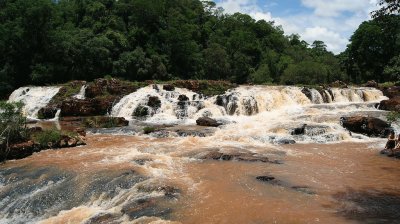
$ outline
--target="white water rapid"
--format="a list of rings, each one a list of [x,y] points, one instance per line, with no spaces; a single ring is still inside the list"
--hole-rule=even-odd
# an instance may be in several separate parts
[[[23,112],[28,118],[33,119],[37,119],[38,111],[42,108],[46,106],[50,101],[59,91],[61,87],[21,87],[13,92],[10,96],[8,102],[22,102],[24,105]]]
[[[83,85],[80,90],[78,94],[74,95],[73,97],[77,99],[85,99],[85,94],[87,86],[88,85]]]

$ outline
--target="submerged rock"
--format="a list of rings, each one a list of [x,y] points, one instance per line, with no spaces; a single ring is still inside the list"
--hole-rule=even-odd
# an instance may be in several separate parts
[[[303,124],[303,126],[301,127],[296,128],[292,130],[291,135],[304,135],[305,133],[305,129],[307,125],[308,124]]]
[[[275,161],[270,161],[267,157],[259,155],[252,153],[234,153],[236,154],[223,153],[215,151],[211,151],[199,156],[198,158],[200,159],[209,160],[213,160],[234,161],[252,162],[273,163],[278,163]]]
[[[222,124],[211,118],[207,117],[201,117],[196,120],[196,124],[200,126],[219,127],[218,126],[222,125]]]
[[[392,131],[390,124],[380,119],[372,117],[368,117],[357,116],[353,117],[344,117],[340,118],[341,125],[349,131],[373,137],[386,137],[389,133],[391,129]]]

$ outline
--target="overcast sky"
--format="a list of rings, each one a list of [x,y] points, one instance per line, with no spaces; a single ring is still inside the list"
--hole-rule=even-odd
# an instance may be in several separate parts
[[[370,19],[370,12],[377,8],[377,0],[215,0],[218,6],[224,8],[226,13],[232,13],[239,12],[248,14],[257,20],[263,19],[267,21],[275,21],[277,25],[281,25],[287,35],[294,33],[298,34],[306,41],[311,44],[315,40],[321,40],[326,43],[329,50],[335,53],[339,53],[345,50],[349,38],[362,22]]]

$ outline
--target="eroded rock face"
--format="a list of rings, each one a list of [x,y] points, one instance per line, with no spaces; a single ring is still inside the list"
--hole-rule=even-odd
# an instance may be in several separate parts
[[[137,90],[138,88],[137,86],[131,85],[129,83],[116,79],[98,79],[87,85],[86,91],[86,97],[91,98],[99,97],[100,96],[104,96],[106,92],[107,93],[111,95],[126,95]]]
[[[362,134],[373,137],[381,137],[386,138],[389,133],[391,129],[391,128],[390,124],[380,119],[372,117],[368,117],[357,116],[353,117],[342,117],[341,120],[341,125],[351,132]]]
[[[222,125],[222,124],[211,118],[205,117],[201,117],[196,120],[196,124],[200,126],[217,127],[221,125]]]

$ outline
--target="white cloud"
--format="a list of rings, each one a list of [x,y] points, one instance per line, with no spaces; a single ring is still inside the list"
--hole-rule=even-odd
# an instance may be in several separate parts
[[[281,25],[287,35],[294,33],[298,33],[304,40],[311,44],[315,40],[321,40],[326,43],[329,50],[335,53],[340,53],[345,49],[351,35],[363,21],[370,19],[369,13],[377,7],[377,0],[332,0],[328,1],[324,0],[297,0],[306,7],[313,9],[313,13],[308,13],[302,12],[282,17],[275,17],[273,12],[268,11],[266,6],[261,7],[257,4],[257,0],[223,0],[218,3],[218,6],[223,7],[227,13],[232,13],[239,12],[248,14],[257,20],[275,21],[276,25]]]

